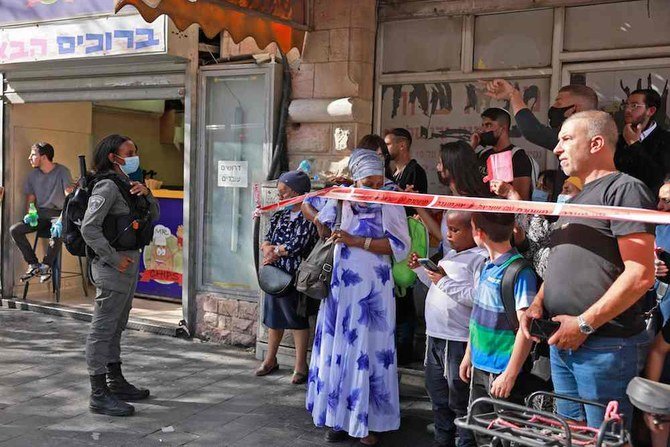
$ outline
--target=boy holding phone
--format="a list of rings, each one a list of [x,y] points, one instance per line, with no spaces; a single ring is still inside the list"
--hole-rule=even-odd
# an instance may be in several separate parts
[[[413,269],[417,269],[417,275],[425,284],[430,286],[426,299],[425,310],[427,345],[425,364],[425,382],[433,407],[435,426],[435,446],[456,446],[455,442],[457,431],[459,439],[458,447],[469,447],[477,445],[471,432],[455,428],[454,419],[466,415],[469,398],[469,387],[459,379],[459,367],[465,353],[469,335],[468,324],[472,307],[475,285],[486,255],[485,250],[478,248],[474,241],[470,222],[471,214],[467,212],[453,211],[447,214],[447,236],[444,242],[446,254],[437,265],[422,258],[421,264],[413,252],[408,265]]]
[[[522,331],[515,332],[506,315],[501,292],[501,282],[506,269],[520,254],[510,245],[515,219],[514,214],[492,213],[473,213],[472,218],[473,237],[477,245],[488,250],[489,259],[484,266],[477,285],[470,322],[470,336],[466,352],[460,367],[460,376],[462,380],[471,384],[470,395],[471,402],[480,397],[491,397],[522,404],[525,394],[521,388],[522,381],[516,381],[530,351],[532,342],[524,336]],[[537,279],[535,273],[528,267],[519,272],[514,288],[515,307],[518,319],[533,300],[537,291]],[[487,412],[491,410],[480,405],[474,409],[478,413]]]

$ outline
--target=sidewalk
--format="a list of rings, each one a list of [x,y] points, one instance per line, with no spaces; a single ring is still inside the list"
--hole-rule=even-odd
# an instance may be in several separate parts
[[[125,332],[123,350],[124,370],[131,381],[151,389],[152,398],[144,403],[137,403],[135,417],[115,418],[90,413],[87,407],[89,387],[83,352],[88,324],[79,321],[24,311],[0,309],[0,446],[134,446],[282,446],[361,445],[356,442],[329,445],[323,441],[323,430],[315,428],[304,407],[305,388],[290,384],[290,364],[283,367],[278,374],[262,378],[253,377],[251,372],[257,365],[252,352],[228,347],[149,334],[130,330]],[[413,391],[402,389],[402,429],[382,437],[379,446],[431,446],[431,438],[424,429],[431,419],[430,404],[425,398],[404,397]]]

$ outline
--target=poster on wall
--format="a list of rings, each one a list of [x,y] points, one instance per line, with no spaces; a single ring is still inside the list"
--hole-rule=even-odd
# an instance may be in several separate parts
[[[182,294],[183,260],[182,256],[183,248],[183,203],[182,199],[158,198],[161,214],[160,218],[155,226],[151,243],[143,250],[137,287],[137,294],[181,300]]]
[[[244,188],[248,187],[248,161],[218,161],[218,172],[217,183],[218,187],[229,187]]]
[[[656,119],[660,126],[666,129],[670,128],[670,118],[668,114],[670,110],[670,100],[668,96],[670,75],[670,68],[657,68],[653,69],[618,70],[587,73],[574,73],[570,76],[572,82],[585,84],[595,90],[599,98],[599,108],[612,114],[620,130],[624,127],[624,106],[626,99],[630,93],[638,89],[653,89],[661,95],[661,108],[657,111]]]
[[[471,134],[479,129],[481,122],[480,114],[489,107],[500,107],[510,110],[508,102],[494,100],[484,94],[483,86],[474,81],[383,85],[382,90],[382,132],[397,127],[403,127],[409,130],[413,137],[412,156],[427,170],[430,193],[446,193],[446,187],[439,183],[435,168],[439,155],[440,145],[450,141],[461,140],[469,142]],[[549,96],[550,82],[548,78],[539,79],[520,79],[513,82],[522,91],[526,102],[541,122],[546,122],[547,110],[551,102]],[[513,121],[511,132],[513,143],[522,148],[544,169],[547,163],[547,150],[532,144],[524,139]]]
[[[84,19],[67,22],[43,23],[39,25],[0,28],[0,64],[107,56],[155,53],[163,53],[167,51],[166,36],[166,17],[161,16],[152,23],[147,23],[137,15]]]

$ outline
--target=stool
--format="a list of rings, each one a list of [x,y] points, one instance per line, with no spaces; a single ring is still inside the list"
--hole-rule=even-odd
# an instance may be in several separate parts
[[[88,297],[88,269],[84,269],[84,265],[81,257],[77,257],[79,265],[80,273],[74,272],[62,271],[62,243],[56,252],[51,270],[51,288],[57,303],[60,303],[60,296],[61,280],[64,278],[69,278],[81,276],[82,280],[82,287],[85,297]],[[43,231],[37,231],[33,245],[33,251],[35,251],[40,238],[45,239],[51,239],[50,229]],[[27,296],[30,284],[32,279],[25,281],[22,299],[25,301]]]

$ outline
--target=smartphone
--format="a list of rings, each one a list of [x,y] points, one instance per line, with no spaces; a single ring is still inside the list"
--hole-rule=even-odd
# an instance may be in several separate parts
[[[545,319],[532,319],[530,327],[530,334],[542,340],[548,340],[558,329],[561,323]]]
[[[657,248],[656,251],[657,258],[666,264],[666,266],[670,267],[670,253],[660,248]],[[670,273],[662,277],[656,278],[660,281],[666,283],[670,283]]]
[[[418,263],[429,270],[433,271],[434,272],[439,272],[440,270],[438,266],[431,259],[427,258],[418,258],[417,261]]]

